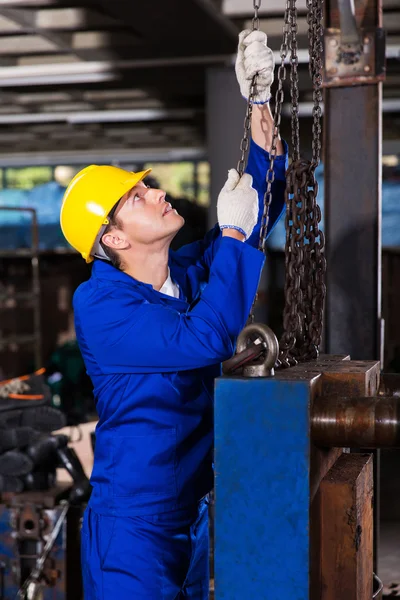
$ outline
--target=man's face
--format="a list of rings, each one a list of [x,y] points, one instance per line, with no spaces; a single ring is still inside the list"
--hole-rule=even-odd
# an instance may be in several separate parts
[[[165,198],[166,194],[161,190],[147,187],[142,181],[128,192],[122,198],[118,205],[115,215],[122,225],[122,231],[117,234],[125,237],[128,243],[136,243],[149,244],[170,238],[172,239],[184,224],[184,220],[170,204],[166,202]]]

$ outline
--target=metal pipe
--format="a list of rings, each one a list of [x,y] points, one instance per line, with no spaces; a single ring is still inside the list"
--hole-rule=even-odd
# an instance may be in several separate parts
[[[363,397],[326,397],[322,396],[314,401],[312,409],[311,428],[311,436],[314,443],[319,446],[326,447],[377,448],[400,447],[400,397],[393,396]]]

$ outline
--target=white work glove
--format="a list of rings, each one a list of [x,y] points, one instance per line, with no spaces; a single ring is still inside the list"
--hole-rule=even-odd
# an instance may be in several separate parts
[[[267,37],[265,33],[258,30],[244,30],[239,35],[239,42],[235,68],[240,90],[245,99],[249,99],[251,84],[254,75],[258,73],[256,84],[256,91],[254,99],[254,103],[261,104],[268,102],[271,96],[271,88],[274,78],[274,56],[272,51],[267,45]]]
[[[248,174],[244,174],[240,179],[239,173],[234,168],[228,171],[228,178],[219,195],[217,205],[218,222],[221,229],[229,228],[239,230],[246,238],[249,238],[258,220],[259,205],[257,192],[252,186],[252,176]]]

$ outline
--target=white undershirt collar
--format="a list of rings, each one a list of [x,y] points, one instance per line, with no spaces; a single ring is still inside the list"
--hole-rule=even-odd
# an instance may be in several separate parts
[[[178,285],[174,282],[173,281],[170,274],[170,269],[168,269],[168,277],[159,291],[159,292],[172,297],[180,299],[179,298],[179,289]]]

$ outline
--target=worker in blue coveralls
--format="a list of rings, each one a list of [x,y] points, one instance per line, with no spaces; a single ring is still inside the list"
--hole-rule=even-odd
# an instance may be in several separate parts
[[[94,467],[91,479],[93,489],[82,527],[82,559],[85,600],[205,600],[208,596],[208,495],[213,486],[213,384],[221,369],[221,362],[233,356],[236,338],[245,325],[257,288],[265,256],[257,249],[273,122],[268,103],[274,70],[273,56],[262,31],[240,33],[236,72],[242,95],[247,99],[253,74],[259,73],[251,126],[252,136],[247,172],[240,178],[236,170],[230,170],[217,202],[218,223],[202,240],[172,252],[168,246],[185,222],[165,199],[165,191],[148,188],[143,180],[148,171],[134,174],[111,166],[90,166],[77,174],[66,191],[61,212],[61,224],[66,237],[88,262],[94,259],[91,277],[75,292],[74,305],[77,338],[93,385],[98,414]],[[287,159],[285,143],[278,141],[275,175],[268,233],[272,230],[283,210]]]

